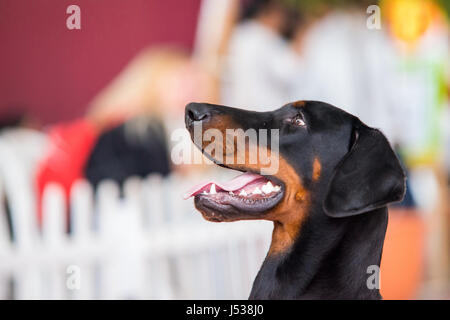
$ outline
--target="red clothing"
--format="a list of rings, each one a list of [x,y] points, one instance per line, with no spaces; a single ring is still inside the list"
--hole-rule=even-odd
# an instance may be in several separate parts
[[[38,222],[42,223],[42,197],[45,186],[49,183],[56,183],[63,188],[67,201],[73,183],[83,177],[83,170],[86,162],[96,141],[98,134],[96,128],[90,123],[84,119],[80,119],[70,123],[57,125],[50,129],[49,136],[50,146],[38,167],[36,179],[38,191]]]

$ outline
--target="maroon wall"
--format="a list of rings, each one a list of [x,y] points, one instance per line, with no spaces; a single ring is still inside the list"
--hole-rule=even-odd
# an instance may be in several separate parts
[[[83,114],[90,99],[115,76],[138,51],[146,46],[161,43],[178,44],[187,48],[192,47],[200,1],[199,0],[29,0],[0,0],[0,116],[10,111],[18,105],[24,106],[28,112],[45,124],[74,118]],[[66,26],[66,8],[73,3],[81,8],[81,30],[68,30]]]

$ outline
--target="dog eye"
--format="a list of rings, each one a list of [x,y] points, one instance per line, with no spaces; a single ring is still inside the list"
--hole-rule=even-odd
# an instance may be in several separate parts
[[[296,117],[292,119],[292,123],[298,126],[305,126],[306,124],[304,120],[299,117]]]

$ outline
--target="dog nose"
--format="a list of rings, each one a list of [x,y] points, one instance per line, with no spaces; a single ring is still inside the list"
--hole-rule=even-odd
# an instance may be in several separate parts
[[[198,121],[203,121],[207,120],[210,116],[210,110],[207,106],[207,105],[200,103],[190,103],[186,106],[185,111],[185,116],[186,124],[189,125],[193,123],[191,122]]]

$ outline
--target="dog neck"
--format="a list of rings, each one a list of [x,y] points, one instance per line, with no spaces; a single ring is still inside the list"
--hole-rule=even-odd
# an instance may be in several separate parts
[[[297,236],[292,230],[292,226],[284,225],[278,222],[274,222],[274,230],[271,248],[254,282],[250,299],[380,299],[378,274],[382,250],[387,224],[387,208],[382,208],[356,216],[340,219],[327,217],[318,205],[320,209],[306,217]],[[290,234],[296,237],[291,246],[282,252],[271,252],[278,237],[288,238]]]

